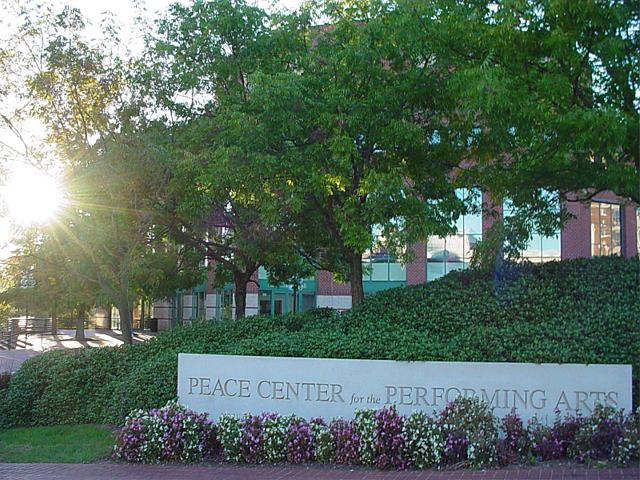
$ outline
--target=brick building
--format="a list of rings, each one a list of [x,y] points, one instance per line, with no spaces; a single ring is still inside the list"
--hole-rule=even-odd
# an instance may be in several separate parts
[[[562,231],[550,237],[534,233],[522,257],[535,263],[565,259],[605,255],[636,256],[640,250],[640,208],[633,204],[626,203],[614,194],[605,192],[594,197],[590,203],[569,202],[564,206],[573,217],[565,225]],[[432,238],[426,243],[411,245],[415,257],[404,266],[382,250],[370,252],[363,256],[365,293],[369,294],[389,288],[424,283],[440,277],[451,271],[467,268],[475,245],[496,220],[496,215],[509,216],[510,205],[493,206],[487,194],[477,195],[478,213],[466,215],[457,220],[457,234],[444,238]],[[295,307],[302,311],[316,307],[329,307],[342,310],[351,308],[350,285],[335,282],[330,272],[318,271],[314,277],[306,280],[296,290],[291,286],[273,286],[268,283],[265,272],[261,269],[248,286],[246,315],[278,315],[290,312]],[[213,279],[209,278],[207,282],[193,289],[177,293],[175,297],[153,304],[153,316],[159,319],[159,329],[168,329],[172,323],[197,319],[234,318],[233,285],[227,285],[222,288],[213,288]]]

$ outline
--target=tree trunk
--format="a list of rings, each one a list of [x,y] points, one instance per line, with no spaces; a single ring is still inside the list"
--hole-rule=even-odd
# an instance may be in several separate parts
[[[140,329],[143,330],[145,329],[145,302],[144,298],[145,297],[141,298],[140,318]]]
[[[298,291],[299,287],[297,283],[293,285],[293,313],[296,313],[298,309],[298,304],[297,306],[298,300]]]
[[[362,255],[354,252],[351,256],[350,263],[350,279],[352,303],[352,308],[359,306],[364,300],[363,276],[362,259]]]
[[[118,300],[118,308],[120,316],[121,330],[122,332],[123,342],[128,345],[132,345],[132,313],[127,294],[122,294]]]
[[[506,241],[502,219],[500,219],[500,224],[497,233],[498,237],[496,241],[495,255],[492,268],[493,286],[494,295],[498,293],[503,282],[504,266],[504,246]]]
[[[83,305],[78,305],[78,313],[76,321],[76,325],[75,340],[78,341],[84,341],[86,340],[84,327],[85,323],[86,313],[86,307]]]
[[[246,313],[246,307],[247,281],[244,277],[236,276],[234,279],[234,295],[235,305],[236,319],[241,319],[245,317]]]
[[[505,240],[503,235],[498,244],[496,249],[493,268],[494,272],[499,274],[503,270],[504,262],[504,244]]]

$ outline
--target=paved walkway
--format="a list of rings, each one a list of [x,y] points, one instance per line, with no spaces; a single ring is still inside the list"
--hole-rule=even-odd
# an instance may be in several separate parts
[[[21,347],[16,349],[8,350],[0,350],[0,372],[7,371],[11,372],[16,371],[25,360],[41,353],[45,351],[57,349],[69,349],[108,346],[117,346],[122,344],[123,342],[119,331],[104,329],[89,329],[85,330],[85,334],[86,340],[81,342],[75,340],[75,330],[64,330],[60,329],[57,335],[52,335],[48,334],[42,335],[31,335],[25,338],[22,334],[20,338],[21,345],[25,343],[28,344],[26,348]],[[142,342],[152,338],[155,334],[148,332],[134,332],[134,343]]]
[[[112,464],[107,463],[97,464],[0,464],[0,479],[23,480],[150,480],[154,479],[183,480],[344,480],[517,480],[640,480],[640,468],[634,467],[623,469],[599,469],[550,467],[477,471],[464,470],[452,471],[428,471],[386,472],[361,469],[335,468],[316,466],[285,466],[279,467],[257,466],[232,466],[222,465],[200,466],[179,466]]]
[[[41,353],[40,351],[22,349],[17,350],[0,350],[0,373],[5,372],[15,372],[25,360]]]

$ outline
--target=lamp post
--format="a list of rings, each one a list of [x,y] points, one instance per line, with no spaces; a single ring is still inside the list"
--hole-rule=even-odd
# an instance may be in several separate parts
[[[28,273],[30,274],[24,275],[21,279],[20,284],[20,288],[25,289],[34,289],[36,285],[35,279],[33,276],[33,272]],[[28,317],[29,303],[27,299],[25,299],[25,321]],[[34,293],[34,290],[31,292]]]
[[[33,294],[36,284],[35,279],[33,275],[33,271],[31,271],[22,277],[20,281],[20,288],[25,290],[28,289],[32,289]],[[25,322],[24,324],[25,328],[25,332],[27,332],[28,323],[29,305],[29,295],[25,292]],[[17,339],[20,333],[20,325],[18,324],[16,335],[16,342],[17,344]]]

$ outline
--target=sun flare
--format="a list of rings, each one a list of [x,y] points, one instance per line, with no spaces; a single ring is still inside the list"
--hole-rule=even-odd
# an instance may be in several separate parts
[[[10,173],[2,195],[8,216],[15,224],[23,226],[46,223],[54,217],[62,201],[62,193],[58,181],[53,177],[41,171],[31,167],[21,167]]]

